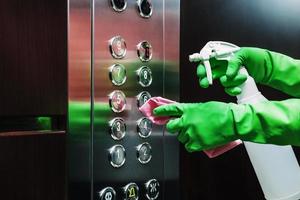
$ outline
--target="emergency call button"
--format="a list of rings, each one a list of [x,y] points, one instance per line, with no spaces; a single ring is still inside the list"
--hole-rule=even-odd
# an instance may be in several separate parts
[[[139,162],[143,164],[149,163],[148,162],[151,160],[152,156],[152,149],[149,143],[145,142],[146,143],[140,144],[137,148],[137,157]]]
[[[140,42],[137,46],[137,54],[141,61],[146,62],[150,61],[152,58],[152,48],[151,44],[147,41],[144,41]]]
[[[137,70],[138,81],[139,83],[142,87],[147,87],[151,85],[152,81],[152,73],[150,68],[146,66],[144,66]]]
[[[121,145],[116,145],[112,147],[111,147],[109,151],[109,158],[110,164],[114,167],[118,168],[122,166],[125,162],[126,158],[125,160],[126,155],[125,148]]]
[[[109,49],[111,54],[113,58],[117,59],[121,59],[125,57],[126,53],[126,43],[124,39],[120,36],[115,36],[109,40]]]
[[[137,105],[139,109],[146,101],[148,101],[151,97],[151,96],[148,92],[144,91],[142,92],[139,94],[138,93],[137,100]]]
[[[111,137],[115,140],[120,140],[125,137],[126,131],[126,125],[123,119],[121,118],[115,118],[109,122],[110,130]]]
[[[115,64],[111,66],[109,70],[109,77],[113,84],[117,86],[120,86],[124,84],[126,80],[126,67],[125,69],[124,65],[119,64]]]
[[[109,104],[113,112],[119,113],[125,110],[126,104],[126,98],[125,94],[121,91],[120,90],[116,90],[114,91],[110,94],[109,95]]]
[[[130,183],[126,185],[123,189],[125,198],[123,199],[126,200],[138,200],[139,198],[139,188],[136,183]]]
[[[147,182],[146,182],[145,186],[146,190],[146,196],[148,200],[156,200],[158,198],[159,194],[160,187],[159,183],[156,179],[152,179]]]

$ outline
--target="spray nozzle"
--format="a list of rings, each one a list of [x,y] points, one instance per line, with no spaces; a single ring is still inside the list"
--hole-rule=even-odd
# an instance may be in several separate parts
[[[190,63],[191,62],[203,62],[203,63],[205,67],[208,81],[210,85],[213,83],[211,67],[209,60],[209,59],[214,57],[218,60],[230,60],[233,55],[236,51],[240,50],[240,47],[230,43],[221,41],[210,41],[201,49],[200,53],[195,53],[189,56]]]

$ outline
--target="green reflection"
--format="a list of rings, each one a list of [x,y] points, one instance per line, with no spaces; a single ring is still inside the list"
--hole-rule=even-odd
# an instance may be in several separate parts
[[[70,102],[69,107],[69,132],[73,135],[81,137],[88,137],[90,132],[90,111],[91,107],[90,106],[90,102]],[[94,122],[94,126],[100,127],[105,125],[106,127],[107,123],[107,115],[111,115],[111,110],[108,103],[95,103],[94,108],[94,113],[95,117]]]

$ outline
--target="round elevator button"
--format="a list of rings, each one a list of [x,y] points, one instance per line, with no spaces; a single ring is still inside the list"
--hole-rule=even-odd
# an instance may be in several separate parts
[[[145,118],[141,118],[137,123],[137,130],[140,137],[145,138],[149,137],[151,135],[152,127],[152,123],[149,119]]]
[[[137,157],[140,163],[145,164],[149,162],[151,160],[152,156],[152,149],[149,143],[145,142],[146,143],[140,144],[137,148]]]
[[[116,194],[115,190],[111,187],[107,187],[103,189],[98,193],[99,195],[99,200],[116,200]]]
[[[137,104],[138,108],[140,107],[147,101],[151,98],[151,96],[148,92],[144,91],[142,92],[139,94],[138,93],[137,100]]]
[[[110,0],[111,5],[114,10],[118,12],[121,12],[125,10],[127,6],[127,0]]]
[[[124,111],[124,110],[126,106],[126,98],[125,94],[121,91],[119,90],[115,90],[117,91],[113,91],[110,95],[109,93],[109,104],[113,112],[119,113],[123,111]]]
[[[150,180],[146,183],[145,184],[146,192],[146,196],[148,200],[156,200],[158,198],[159,194],[159,190],[160,186],[158,181],[156,179],[152,179]]]
[[[150,68],[146,66],[144,66],[139,69],[138,69],[137,73],[138,79],[139,84],[143,87],[147,87],[151,85],[152,81],[152,73]]]
[[[126,43],[124,39],[120,36],[115,36],[109,40],[109,49],[111,54],[113,58],[118,59],[124,58],[126,54]]]
[[[111,66],[109,70],[109,77],[113,84],[117,86],[123,85],[125,82],[127,77],[126,76],[126,70],[124,66],[124,65],[119,64],[115,64]]]
[[[126,125],[123,119],[121,118],[116,118],[114,119],[109,122],[110,130],[111,137],[115,140],[120,140],[125,137],[126,131]]]
[[[126,200],[138,200],[139,198],[139,189],[136,183],[130,183],[126,185],[123,189],[125,198],[123,199]]]
[[[138,0],[137,3],[138,10],[141,17],[146,18],[150,18],[152,14],[153,10],[153,8],[152,4],[150,0]]]
[[[117,168],[122,166],[125,162],[126,152],[125,153],[125,148],[121,145],[116,145],[112,147],[111,147],[109,151],[109,159],[110,163],[112,166]]]
[[[144,41],[140,42],[137,46],[137,54],[141,61],[146,62],[151,60],[152,58],[152,48],[151,44],[147,41]]]

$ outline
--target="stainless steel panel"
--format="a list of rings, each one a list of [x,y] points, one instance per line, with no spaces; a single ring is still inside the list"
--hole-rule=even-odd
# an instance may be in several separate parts
[[[139,188],[140,199],[146,199],[146,191],[145,184],[150,180],[156,179],[160,186],[159,199],[165,199],[165,185],[174,185],[173,190],[167,190],[174,194],[168,196],[174,199],[178,198],[179,158],[178,143],[175,137],[165,134],[162,126],[153,125],[150,137],[140,137],[137,126],[142,116],[138,109],[137,96],[143,92],[147,92],[152,96],[164,96],[178,100],[179,92],[179,1],[172,1],[152,0],[153,11],[150,17],[141,16],[135,1],[127,1],[126,9],[121,11],[115,11],[111,5],[111,1],[101,0],[81,1],[70,0],[70,31],[69,36],[70,40],[69,75],[69,109],[70,167],[70,184],[79,182],[78,191],[73,193],[85,199],[99,199],[99,192],[108,187],[112,187],[116,191],[117,199],[123,199],[123,188],[130,183],[136,183]],[[111,121],[116,118],[122,118],[126,125],[126,133],[123,139],[115,140],[111,135]],[[125,150],[125,161],[122,166],[114,167],[110,161],[110,153],[114,145],[122,145]],[[120,64],[126,68],[126,81],[118,84],[112,82],[112,67],[116,64]],[[141,84],[137,72],[142,66],[150,67],[152,77],[151,84]],[[125,111],[110,108],[113,102],[120,102],[117,95],[113,98],[114,91],[122,91],[126,97]],[[142,156],[143,151],[137,151],[139,146],[145,143],[151,145],[151,159]],[[144,41],[148,41],[151,45],[151,49],[141,49],[139,55],[146,54],[146,59],[138,57],[137,45]],[[117,36],[125,39],[119,43],[111,39]],[[138,160],[138,155],[147,160],[147,162]],[[118,151],[113,156],[118,160]],[[87,194],[89,186],[90,194]],[[149,54],[152,49],[152,56]],[[72,191],[77,187],[73,187]]]
[[[164,34],[164,50],[165,54],[164,65],[164,97],[177,101],[179,101],[179,93],[180,83],[179,78],[180,44],[180,0],[165,0],[164,3],[165,11]],[[176,136],[170,134],[165,132],[164,135],[164,193],[163,199],[170,200],[168,199],[176,200],[180,199],[179,174],[180,165],[179,158],[179,144]]]
[[[95,38],[94,42],[95,46],[95,67],[94,71],[95,81],[95,102],[94,147],[94,195],[103,188],[109,186],[114,187],[120,200],[122,191],[120,188],[131,182],[136,183],[140,188],[140,198],[144,200],[145,196],[143,186],[149,180],[155,178],[163,185],[164,176],[163,135],[162,127],[154,125],[151,136],[147,138],[140,137],[137,131],[137,124],[139,119],[144,116],[138,111],[137,98],[138,94],[144,91],[149,92],[151,96],[163,96],[164,63],[163,40],[163,27],[164,1],[158,0],[151,1],[154,9],[152,16],[146,19],[140,16],[136,6],[136,1],[128,1],[126,10],[122,12],[115,12],[110,6],[108,1],[95,0]],[[126,135],[121,141],[114,141],[109,135],[107,123],[115,117],[122,117],[127,125]],[[108,161],[107,157],[108,155],[107,150],[111,147],[117,144],[123,145],[126,151],[126,161],[122,167],[118,168],[113,168]],[[108,100],[108,94],[116,90],[120,90],[124,92],[127,104],[124,112],[118,113],[111,112]],[[120,36],[125,40],[127,48],[126,55],[123,59],[115,59],[111,56],[109,48],[109,40],[116,36]],[[117,63],[125,65],[127,78],[125,83],[120,86],[113,85],[109,78],[109,67]],[[152,84],[148,87],[143,87],[139,84],[136,71],[143,66],[148,66],[152,71]],[[148,163],[142,164],[137,157],[137,147],[144,142],[148,142],[152,148],[152,158]],[[151,44],[153,52],[151,60],[147,62],[141,61],[137,53],[137,45],[145,40]]]
[[[91,149],[91,77],[91,4],[89,0],[69,0],[69,16],[68,39],[68,122],[68,194],[68,199],[91,199]]]

